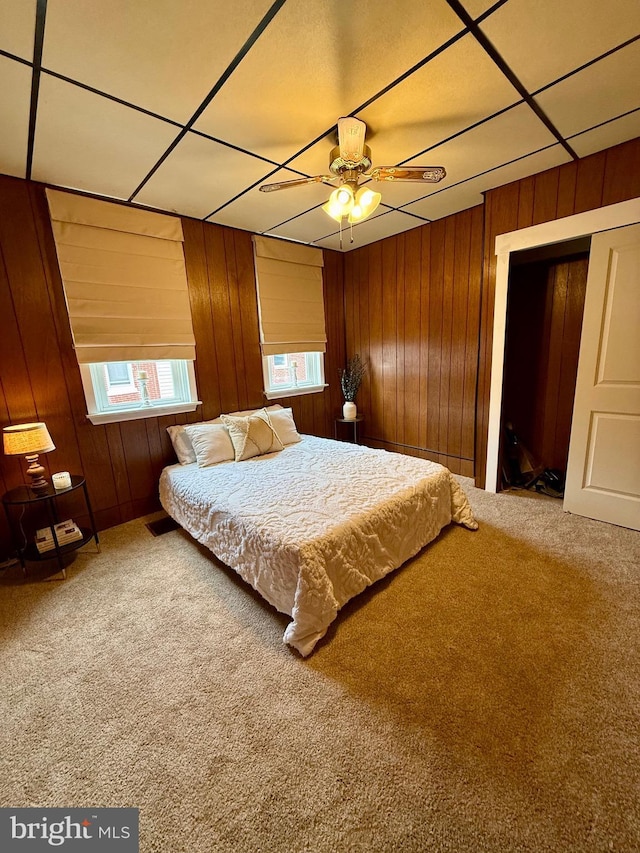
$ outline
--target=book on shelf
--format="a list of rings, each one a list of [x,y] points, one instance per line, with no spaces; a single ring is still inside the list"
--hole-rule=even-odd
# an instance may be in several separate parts
[[[72,519],[54,525],[55,534],[59,547],[84,538],[82,532]],[[42,554],[47,551],[55,549],[55,545],[52,528],[46,527],[36,531],[35,542],[38,552]]]

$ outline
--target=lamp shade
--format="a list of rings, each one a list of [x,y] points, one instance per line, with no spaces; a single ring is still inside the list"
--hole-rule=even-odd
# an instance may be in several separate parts
[[[3,438],[4,454],[9,455],[25,455],[49,452],[56,449],[45,423],[39,422],[7,426],[3,428]]]

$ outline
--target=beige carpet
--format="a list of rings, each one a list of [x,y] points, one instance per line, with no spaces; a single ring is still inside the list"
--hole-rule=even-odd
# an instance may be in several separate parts
[[[533,851],[640,851],[640,534],[562,513],[558,501],[525,493],[487,495],[462,480],[482,528],[476,533],[452,527],[412,562],[347,606],[315,654],[304,661],[280,641],[287,621],[179,530],[154,538],[141,520],[104,532],[101,555],[86,549],[69,568],[67,581],[21,580],[15,568],[1,574],[0,806],[139,806],[142,851],[215,851]]]

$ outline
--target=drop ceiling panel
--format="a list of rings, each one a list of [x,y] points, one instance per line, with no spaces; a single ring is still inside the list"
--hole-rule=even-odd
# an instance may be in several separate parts
[[[441,142],[453,134],[502,109],[521,100],[520,96],[472,36],[467,35],[446,50],[417,72],[357,115],[371,127],[374,134],[370,142],[375,165],[395,165],[409,158],[415,158],[418,153]],[[420,162],[435,163],[429,153],[420,158]]]
[[[47,7],[46,32],[42,64],[47,68],[171,119],[184,123],[192,116],[271,5],[272,0],[217,0],[213,2],[162,0],[110,0],[106,4],[82,0],[49,0]]]
[[[195,125],[197,129],[282,163],[314,139],[327,132],[341,115],[347,115],[460,30],[463,26],[444,0],[420,3],[409,0],[396,0],[391,8],[387,0],[369,0],[360,15],[358,6],[345,8],[344,0],[289,0]]]
[[[609,56],[537,95],[536,100],[562,134],[568,136],[575,134],[634,109],[640,108],[640,40]],[[620,85],[620,81],[628,81],[627,85]]]
[[[634,0],[540,0],[510,0],[481,24],[481,28],[526,88],[532,92],[547,84],[640,33],[640,4]]]
[[[381,192],[385,203],[396,207],[416,199],[415,186],[420,187],[422,196],[427,196],[517,158],[530,154],[537,150],[554,144],[556,140],[528,106],[522,104],[438,147],[429,153],[430,162],[444,165],[447,172],[445,179],[436,185],[382,182],[376,186]]]
[[[630,114],[575,136],[569,140],[572,147],[581,158],[612,146],[640,136],[640,108]]]
[[[285,190],[267,193],[263,193],[256,187],[218,212],[210,220],[217,223],[262,233],[294,217],[301,215],[313,207],[324,204],[333,188],[323,184],[312,184]],[[268,182],[292,180],[300,176],[284,168],[268,178]],[[327,219],[325,226],[331,221]]]
[[[0,49],[32,62],[33,58],[35,17],[36,13],[36,0],[0,0]]]
[[[570,157],[563,147],[559,144],[498,168],[490,172],[471,179],[417,202],[407,206],[406,211],[434,220],[482,203],[483,199],[482,193],[488,190],[570,161]]]
[[[264,161],[215,142],[198,134],[188,133],[166,159],[136,197],[135,201],[156,207],[173,210],[186,215],[203,218],[271,171],[273,167]]]
[[[32,73],[30,67],[0,56],[0,127],[2,127],[2,143],[0,147],[0,173],[24,178],[26,169],[31,81]]]
[[[176,135],[176,127],[44,74],[41,80],[32,177],[37,180],[123,199],[128,198],[138,184]]]

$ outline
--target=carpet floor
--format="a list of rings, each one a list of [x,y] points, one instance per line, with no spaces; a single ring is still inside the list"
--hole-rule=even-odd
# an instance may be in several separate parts
[[[0,574],[0,806],[134,806],[140,809],[141,851],[329,853],[336,851],[574,852],[640,851],[640,534],[564,513],[559,501],[529,493],[487,494],[460,478],[481,526],[476,533],[453,525],[410,563],[348,604],[312,656],[304,660],[281,642],[287,620],[180,530],[153,537],[142,519],[103,532],[101,554],[86,545],[60,582],[11,568]]]

